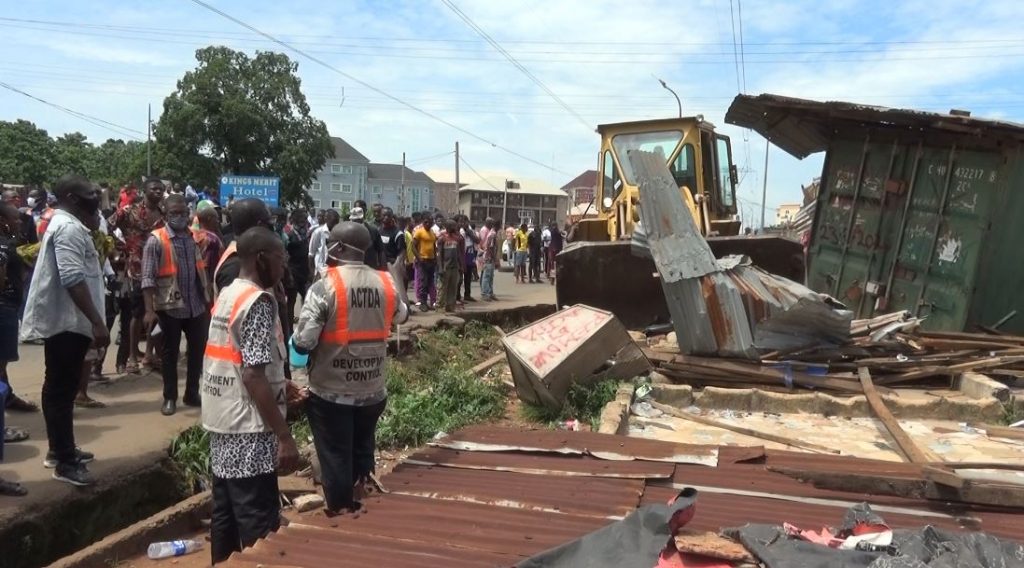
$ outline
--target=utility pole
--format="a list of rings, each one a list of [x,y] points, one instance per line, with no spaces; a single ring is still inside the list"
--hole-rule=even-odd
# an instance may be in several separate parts
[[[455,187],[454,191],[456,204],[455,207],[457,211],[460,207],[459,199],[460,175],[460,158],[459,143],[457,140],[455,143]],[[468,216],[469,212],[466,213]]]
[[[152,177],[151,158],[151,136],[152,132],[151,103],[148,106],[147,131],[147,178]]]
[[[509,185],[509,180],[505,179],[504,193],[503,196],[502,219],[502,228],[507,227],[507,201]]]
[[[400,209],[403,215],[408,215],[411,213],[406,210],[406,192],[405,181],[406,159],[406,154],[404,151],[402,154],[401,183],[400,192],[399,196],[400,200]]]
[[[761,226],[762,232],[765,227],[766,195],[767,191],[768,168],[768,164],[770,144],[769,140],[766,137],[765,163],[763,173],[763,184],[761,208]]]

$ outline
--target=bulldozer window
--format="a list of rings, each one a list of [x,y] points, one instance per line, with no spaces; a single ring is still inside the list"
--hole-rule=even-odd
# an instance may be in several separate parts
[[[601,208],[607,208],[604,204],[604,199],[609,199],[614,200],[619,194],[623,187],[622,181],[618,171],[611,151],[606,150],[604,154],[604,159],[602,175],[602,184],[601,193],[602,201]]]
[[[623,176],[626,182],[632,184],[636,183],[635,177],[628,159],[627,152],[634,149],[653,152],[660,155],[667,164],[684,135],[681,131],[658,131],[630,134],[620,134],[612,137],[612,144],[623,170]]]
[[[719,192],[722,208],[728,213],[735,213],[735,191],[734,182],[731,172],[732,159],[730,142],[729,138],[725,136],[717,135],[716,140],[716,152],[717,156]]]
[[[691,194],[696,194],[698,189],[697,185],[695,165],[695,155],[693,145],[688,143],[683,145],[682,149],[676,158],[670,166],[670,169],[676,183],[680,187],[686,187],[690,190]]]

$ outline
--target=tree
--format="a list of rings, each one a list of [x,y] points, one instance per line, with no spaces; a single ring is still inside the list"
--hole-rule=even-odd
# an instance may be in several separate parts
[[[297,75],[297,65],[284,54],[258,51],[254,57],[223,47],[210,47],[196,51],[197,68],[185,74],[172,94],[165,99],[163,112],[155,131],[161,174],[194,183],[215,185],[221,173],[280,176],[282,203],[302,203],[308,200],[303,190],[334,152],[325,123],[312,117]]]
[[[49,179],[54,180],[68,174],[74,174],[83,176],[89,179],[93,179],[99,168],[96,161],[97,155],[95,148],[87,139],[85,135],[78,132],[74,132],[63,135],[53,141],[53,159]]]
[[[50,180],[53,151],[53,143],[46,131],[36,127],[34,123],[20,119],[14,122],[0,121],[0,181],[9,183],[39,185]]]
[[[109,139],[95,148],[96,171],[94,173],[94,181],[101,182],[108,182],[113,186],[117,186],[131,180],[138,182],[146,173],[146,146],[144,142],[132,141],[126,141],[119,139]]]

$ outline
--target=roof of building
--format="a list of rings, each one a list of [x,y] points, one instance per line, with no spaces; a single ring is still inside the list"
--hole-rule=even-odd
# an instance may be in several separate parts
[[[586,170],[569,182],[563,185],[561,189],[566,191],[577,188],[591,188],[596,187],[598,179],[598,172],[595,170]]]
[[[983,531],[1000,538],[1019,539],[1024,532],[1024,515],[1013,509],[994,511],[959,504],[819,489],[773,469],[795,469],[832,472],[854,472],[904,479],[923,479],[922,465],[765,449],[761,447],[703,446],[593,433],[477,426],[452,433],[406,459],[381,480],[388,492],[365,499],[366,513],[328,518],[320,512],[306,514],[242,552],[234,554],[226,566],[243,567],[364,566],[386,564],[468,567],[507,566],[592,532],[627,515],[640,506],[671,501],[686,487],[698,489],[696,515],[685,527],[695,531],[713,531],[752,523],[791,524],[805,529],[836,525],[850,505],[866,501],[892,528],[917,528],[929,525],[952,531]]]
[[[724,117],[727,123],[753,129],[798,159],[826,149],[840,127],[882,126],[914,134],[925,130],[952,134],[964,140],[1003,140],[1024,141],[1024,125],[1011,122],[971,117],[961,113],[949,114],[875,106],[839,101],[819,101],[769,94],[755,95],[737,95]]]
[[[402,180],[402,174],[403,166],[399,164],[370,163],[368,167],[368,172],[367,176],[368,180],[378,179],[385,180]],[[423,172],[404,167],[406,182],[424,182],[434,184],[433,180]]]
[[[560,197],[567,197],[566,192],[559,189],[544,180],[536,179],[507,178],[499,176],[494,176],[480,179],[461,188],[459,192],[468,191],[505,192],[504,187],[507,179],[513,179],[519,183],[519,189],[511,189],[507,191],[511,194],[549,195]]]
[[[368,158],[362,154],[342,138],[333,136],[331,138],[334,150],[334,158],[341,160],[351,160],[356,161],[369,162]]]

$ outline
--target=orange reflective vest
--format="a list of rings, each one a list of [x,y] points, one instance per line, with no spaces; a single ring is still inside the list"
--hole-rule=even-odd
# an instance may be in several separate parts
[[[214,272],[214,284],[217,295],[221,291],[216,288],[216,280],[222,266],[227,260],[236,254],[237,250],[237,246],[236,241],[232,241],[224,250],[221,255]]]
[[[310,289],[310,294],[323,296],[312,300],[324,302],[328,308],[327,318],[316,347],[311,353],[309,370],[310,388],[314,393],[357,397],[374,395],[385,388],[384,368],[387,345],[398,300],[393,282],[389,274],[362,264],[347,264],[328,268],[324,279]]]
[[[204,428],[212,432],[233,434],[270,431],[269,426],[263,419],[242,382],[241,326],[255,301],[265,293],[274,303],[274,315],[278,311],[276,301],[272,295],[248,280],[236,279],[231,285],[222,290],[213,308],[208,339],[205,351],[201,384],[202,410],[202,420]],[[275,316],[274,321],[276,341],[271,350],[272,362],[265,366],[265,373],[283,417],[286,413],[286,380],[284,374],[284,338],[279,319]]]
[[[154,309],[163,311],[185,307],[185,303],[180,291],[177,281],[178,264],[169,232],[165,226],[151,232],[160,243],[161,247],[161,255],[156,277],[156,292],[154,298]],[[205,263],[197,247],[195,268],[203,296],[203,302],[208,303],[211,297]]]

